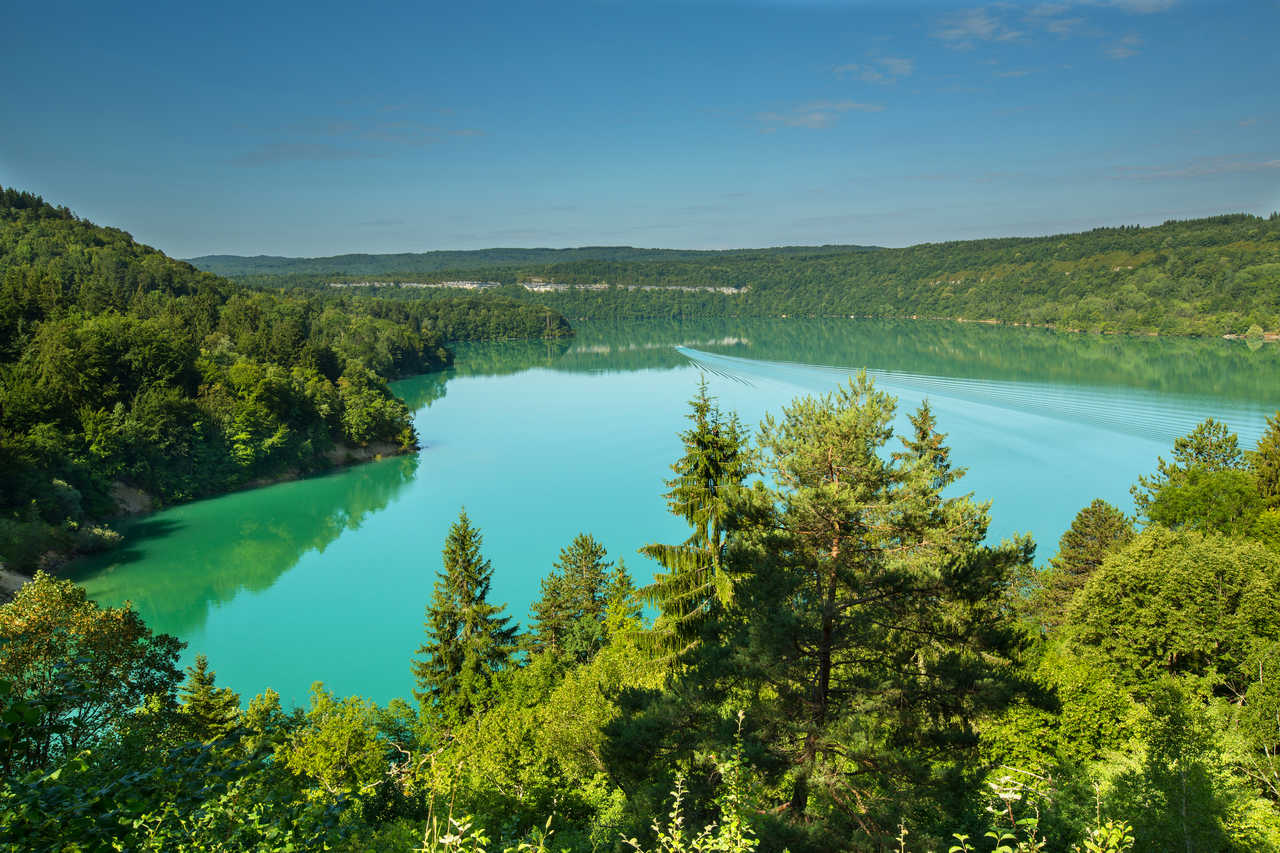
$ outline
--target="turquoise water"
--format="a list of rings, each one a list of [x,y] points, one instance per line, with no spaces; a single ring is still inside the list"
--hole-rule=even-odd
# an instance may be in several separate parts
[[[181,506],[149,517],[127,530],[125,548],[77,567],[76,577],[104,605],[130,600],[150,625],[188,641],[186,660],[205,652],[222,682],[249,696],[273,686],[287,702],[302,703],[313,680],[381,701],[410,694],[409,662],[422,637],[422,623],[447,529],[463,505],[482,532],[494,569],[493,597],[521,622],[560,549],[582,530],[592,533],[643,582],[653,568],[635,550],[650,541],[678,541],[686,532],[667,512],[662,495],[690,398],[703,375],[724,407],[737,410],[749,425],[801,394],[827,392],[862,367],[901,401],[899,422],[927,396],[958,462],[969,469],[959,488],[992,501],[992,538],[1029,531],[1044,563],[1076,511],[1097,496],[1130,509],[1129,487],[1177,438],[1208,415],[1227,421],[1250,448],[1280,402],[1280,355],[1274,345],[1252,350],[1242,343],[1086,336],[958,324],[791,320],[582,326],[574,340],[462,348],[456,370],[398,382],[394,388],[415,410],[423,451],[324,476]]]

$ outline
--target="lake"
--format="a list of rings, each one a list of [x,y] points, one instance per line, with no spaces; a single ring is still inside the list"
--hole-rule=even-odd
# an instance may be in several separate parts
[[[249,697],[271,686],[289,703],[305,703],[311,681],[380,701],[411,696],[410,659],[423,639],[422,623],[448,527],[463,506],[484,535],[484,552],[494,566],[493,598],[521,623],[559,551],[580,531],[592,533],[644,583],[654,567],[635,552],[645,542],[679,542],[688,532],[665,511],[664,482],[681,451],[678,434],[701,375],[722,404],[753,425],[800,394],[825,393],[863,367],[900,401],[898,425],[927,397],[958,463],[970,470],[957,489],[992,501],[992,539],[1029,531],[1037,543],[1037,564],[1046,563],[1076,511],[1099,496],[1131,512],[1130,485],[1206,416],[1226,421],[1250,450],[1280,402],[1280,347],[1241,342],[1095,336],[960,323],[852,320],[726,320],[581,326],[572,340],[459,347],[456,369],[398,382],[394,387],[415,412],[422,452],[166,510],[129,525],[123,548],[74,566],[74,576],[104,606],[130,600],[151,627],[188,641],[183,663],[205,652],[220,681]]]

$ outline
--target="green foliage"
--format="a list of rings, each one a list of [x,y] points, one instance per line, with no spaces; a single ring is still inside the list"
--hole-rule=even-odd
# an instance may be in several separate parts
[[[667,499],[693,532],[680,546],[650,546],[670,559],[658,620],[681,642],[656,649],[623,570],[585,533],[562,550],[533,609],[538,625],[518,657],[511,622],[488,598],[493,569],[465,512],[450,529],[415,671],[419,707],[335,696],[317,683],[308,710],[285,710],[271,690],[241,705],[199,655],[179,687],[178,640],[152,634],[130,609],[101,610],[72,584],[40,574],[0,611],[0,850],[207,850],[694,851],[918,849],[977,851],[1280,850],[1280,512],[1267,506],[1268,438],[1245,460],[1227,428],[1209,421],[1174,446],[1173,459],[1140,484],[1149,525],[1137,535],[1121,512],[1099,500],[1082,510],[1063,539],[1041,594],[1041,623],[1028,632],[1014,600],[1032,552],[1028,540],[984,545],[989,507],[955,491],[962,474],[926,405],[892,449],[894,401],[863,377],[829,396],[801,399],[764,423],[753,447],[701,388]],[[162,378],[135,391],[101,358],[103,391],[120,399],[85,420],[100,454],[181,482],[182,470],[121,449],[145,445],[182,457],[184,418],[233,438],[227,463],[257,472],[296,442],[322,440],[295,417],[306,405],[341,433],[345,409],[366,408],[372,424],[386,400],[366,359],[403,365],[387,338],[332,317],[347,332],[288,367],[235,349],[272,346],[276,338],[210,333],[197,348],[195,398],[173,384],[161,346],[147,370]],[[98,493],[63,469],[24,480],[40,497],[4,523],[90,536]],[[112,352],[115,323],[147,339],[131,313],[101,311],[96,324],[48,329],[88,353]],[[42,421],[23,435],[23,446],[56,468],[76,447],[74,433]],[[282,303],[272,323],[302,329],[303,316]],[[242,298],[235,309],[248,318],[271,303]],[[10,207],[26,212],[34,201],[9,193]]]
[[[574,663],[584,663],[591,659],[608,640],[606,624],[610,607],[626,609],[632,593],[632,583],[624,567],[608,561],[605,548],[587,533],[581,533],[561,552],[551,571],[541,582],[541,596],[530,605],[533,624],[527,645],[532,653],[548,652]]]
[[[640,591],[641,597],[662,610],[655,632],[660,640],[689,642],[696,632],[698,621],[718,605],[727,605],[733,598],[733,580],[724,566],[725,537],[731,496],[755,470],[737,415],[723,413],[708,394],[704,377],[695,396],[690,402],[692,427],[680,434],[686,452],[671,466],[675,476],[667,482],[669,511],[685,520],[692,529],[690,537],[678,545],[650,544],[640,550],[666,570]]]
[[[449,727],[460,725],[488,704],[498,676],[512,665],[511,655],[515,648],[516,627],[509,625],[510,617],[500,615],[505,606],[489,604],[488,598],[492,575],[492,566],[481,554],[482,537],[463,510],[449,531],[443,553],[444,572],[438,574],[432,601],[427,608],[426,628],[428,637],[416,653],[422,657],[411,666],[417,683],[414,693],[426,715]]]
[[[1132,827],[1126,822],[1122,821],[1108,820],[1101,825],[1091,830],[1088,837],[1079,848],[1083,853],[1125,853],[1132,849],[1135,840],[1132,831]]]
[[[1177,485],[1193,471],[1211,473],[1244,469],[1244,456],[1239,447],[1236,435],[1230,432],[1226,425],[1209,418],[1200,424],[1188,435],[1174,440],[1172,463],[1158,457],[1156,474],[1150,477],[1140,476],[1137,484],[1131,490],[1139,515],[1146,517],[1153,502],[1165,488]]]
[[[252,292],[140,245],[122,231],[93,225],[28,194],[3,189],[0,193],[0,478],[0,558],[16,570],[33,571],[51,550],[65,554],[109,544],[111,535],[82,535],[81,530],[121,511],[112,495],[123,486],[139,489],[161,505],[216,494],[265,479],[322,469],[345,460],[345,446],[409,450],[417,444],[407,407],[388,392],[386,380],[447,366],[453,359],[443,340],[569,334],[564,318],[526,302],[452,294],[413,301],[329,293],[319,295]]]
[[[769,821],[769,844],[824,849],[850,838],[879,844],[907,813],[924,822],[941,818],[939,791],[962,789],[975,752],[972,722],[1004,702],[1017,683],[1010,662],[1022,642],[1005,615],[1004,601],[1015,568],[1029,561],[1029,542],[983,547],[988,510],[965,497],[943,497],[940,492],[960,476],[927,408],[916,414],[902,450],[890,457],[882,452],[892,435],[893,401],[863,376],[830,396],[802,398],[762,424],[758,441],[766,482],[728,492],[725,570],[735,581],[733,599],[711,610],[700,626],[701,642],[685,650],[672,698],[662,698],[617,732],[620,738],[656,740],[678,754],[691,739],[714,742],[725,729],[719,710],[727,702],[744,701],[752,726],[745,734],[753,765],[769,781],[784,817]]]
[[[1261,545],[1228,539],[1218,534],[1148,527],[1129,546],[1109,558],[1073,601],[1067,615],[1067,635],[1119,683],[1141,692],[1167,674],[1194,678],[1208,689],[1243,694],[1246,675],[1243,669],[1256,638],[1280,635],[1280,554]]]
[[[1134,535],[1132,522],[1112,505],[1100,499],[1096,499],[1078,513],[1060,540],[1058,554],[1051,560],[1050,569],[1041,580],[1034,604],[1036,614],[1043,625],[1054,626],[1060,622],[1064,611],[1071,598],[1100,567],[1106,555],[1128,543]]]
[[[890,249],[850,246],[792,247],[703,253],[606,247],[560,250],[488,250],[478,253],[360,256],[319,259],[198,259],[201,266],[265,285],[323,287],[335,278],[372,277],[403,281],[482,279],[504,282],[503,292],[515,298],[538,301],[570,317],[599,321],[643,318],[851,316],[889,318],[964,318],[1103,332],[1154,332],[1178,335],[1246,335],[1249,328],[1280,329],[1280,297],[1274,285],[1280,275],[1280,219],[1233,214],[1148,227],[1108,227],[1075,234],[949,242]],[[533,278],[584,285],[608,283],[606,290],[576,288],[550,293],[531,293],[513,284]],[[686,288],[728,288],[727,293]]]
[[[1187,528],[1216,532],[1235,537],[1249,537],[1257,526],[1264,507],[1263,498],[1259,492],[1257,480],[1251,472],[1234,468],[1211,471],[1196,467],[1171,480],[1152,496],[1145,509],[1149,522],[1174,529]]]
[[[165,750],[104,750],[78,755],[49,772],[9,778],[0,788],[0,849],[8,851],[131,850],[162,851],[284,850],[320,850],[341,839],[340,807],[310,802],[268,754],[246,756],[228,745],[185,744]]]
[[[311,704],[302,725],[296,728],[277,752],[285,768],[308,779],[331,799],[366,796],[388,777],[388,748],[379,737],[376,714],[372,704],[358,697],[336,698],[318,682],[312,686]]]
[[[66,580],[56,580],[41,571],[19,590],[12,601],[0,607],[0,677],[9,683],[12,698],[38,711],[38,718],[13,721],[18,726],[10,731],[7,771],[18,772],[42,768],[100,742],[110,734],[117,720],[150,698],[169,704],[181,675],[174,665],[184,644],[172,636],[153,634],[129,607],[102,609],[87,598],[83,589]]]
[[[1266,506],[1272,509],[1280,509],[1280,410],[1274,415],[1268,418],[1266,430],[1260,439],[1254,452],[1249,455],[1249,465],[1257,480],[1258,488]]]
[[[214,672],[208,668],[206,655],[197,654],[194,666],[187,668],[187,678],[179,688],[180,712],[184,715],[191,732],[190,739],[207,742],[219,740],[228,735],[238,727],[240,722],[240,696],[229,688],[216,686]]]
[[[1152,687],[1144,714],[1142,737],[1131,754],[1104,776],[1099,795],[1107,812],[1130,815],[1138,849],[1276,850],[1278,819],[1272,804],[1259,800],[1256,793],[1225,762],[1222,735],[1201,700],[1173,679],[1163,679]]]

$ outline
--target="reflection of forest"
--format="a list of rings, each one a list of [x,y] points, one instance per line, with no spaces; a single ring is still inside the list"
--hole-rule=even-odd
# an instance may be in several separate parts
[[[72,574],[100,603],[115,605],[128,598],[155,629],[185,637],[202,626],[211,606],[231,600],[241,590],[260,591],[269,588],[308,551],[322,552],[345,531],[358,529],[372,514],[386,507],[413,477],[419,462],[415,454],[358,466],[323,476],[193,503],[143,519],[125,531],[127,543],[120,549],[73,565]],[[145,560],[133,543],[146,544]]]
[[[1228,399],[1255,401],[1276,398],[1280,363],[1280,347],[1269,345],[1251,349],[1242,341],[1063,333],[1046,330],[939,321],[906,321],[741,318],[608,324],[581,323],[573,339],[459,346],[455,368],[395,386],[413,411],[444,395],[444,385],[451,376],[503,375],[537,367],[576,372],[601,372],[678,368],[690,363],[675,346],[754,359],[873,369],[959,378],[1066,383],[1093,386],[1124,386],[1173,393],[1213,394]]]

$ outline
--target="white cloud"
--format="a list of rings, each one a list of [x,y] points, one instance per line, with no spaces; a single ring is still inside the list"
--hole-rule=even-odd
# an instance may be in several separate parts
[[[995,43],[1021,40],[1040,32],[1047,32],[1063,38],[1080,35],[1102,38],[1106,35],[1079,13],[1084,11],[1083,7],[1114,10],[1128,14],[1143,15],[1168,11],[1178,0],[1051,0],[1025,8],[1014,2],[998,2],[956,11],[936,19],[930,35],[955,49],[965,50],[974,48],[978,43]],[[1130,43],[1123,40],[1108,50],[1108,55],[1120,59],[1135,55],[1137,42]]]
[[[881,66],[885,68],[887,73],[897,77],[901,77],[910,76],[914,70],[914,59],[909,58],[889,57],[885,57],[876,60]]]
[[[910,76],[914,71],[915,63],[914,59],[897,57],[881,57],[862,64],[852,63],[836,66],[831,70],[838,75],[855,77],[865,82],[882,83],[891,83],[900,78]]]
[[[1030,9],[1027,14],[1031,17],[1049,17],[1063,14],[1071,8],[1071,3],[1065,2],[1043,2]]]
[[[1247,173],[1276,170],[1280,170],[1280,159],[1249,159],[1238,157],[1217,157],[1200,159],[1181,164],[1156,166],[1128,166],[1119,168],[1117,178],[1127,180],[1149,180],[1173,178],[1191,178],[1234,173]]]
[[[1120,60],[1129,58],[1139,53],[1139,47],[1142,43],[1141,37],[1131,34],[1124,37],[1110,46],[1105,51],[1107,55],[1113,59]]]
[[[1020,31],[1013,29],[1000,17],[996,14],[996,7],[981,7],[961,11],[944,17],[938,21],[932,36],[946,42],[952,47],[958,49],[971,49],[976,41],[999,42],[1016,40],[1024,34]]]
[[[1137,14],[1148,14],[1167,11],[1177,4],[1177,0],[1092,0],[1092,5],[1106,6]]]
[[[772,132],[781,127],[793,127],[815,129],[822,129],[832,126],[838,119],[840,115],[851,111],[868,112],[879,112],[885,109],[882,105],[843,100],[839,101],[817,101],[801,105],[786,111],[758,113],[755,119],[765,125],[761,132]]]
[[[1072,18],[1057,18],[1049,20],[1044,23],[1044,28],[1049,32],[1062,37],[1067,37],[1080,30],[1080,29],[1085,22],[1084,18],[1078,17]]]

